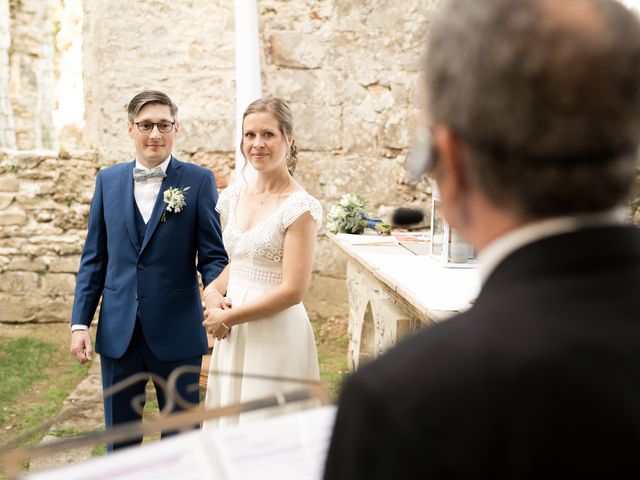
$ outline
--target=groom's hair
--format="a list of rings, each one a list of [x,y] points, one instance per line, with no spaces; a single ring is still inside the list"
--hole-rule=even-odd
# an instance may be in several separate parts
[[[174,120],[177,120],[177,116],[178,108],[175,103],[171,100],[169,96],[162,92],[153,90],[148,90],[139,93],[132,98],[128,106],[128,122],[133,123],[136,116],[147,104],[155,104],[166,105],[170,108],[170,112]]]

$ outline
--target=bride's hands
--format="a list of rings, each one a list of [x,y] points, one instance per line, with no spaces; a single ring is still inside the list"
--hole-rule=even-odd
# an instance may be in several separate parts
[[[205,319],[202,324],[210,335],[219,340],[226,338],[229,334],[231,330],[229,323],[225,319],[227,313],[223,308],[215,307],[205,310]]]
[[[231,299],[224,296],[216,290],[213,286],[209,286],[204,290],[204,294],[205,309],[218,308],[226,309],[231,308],[232,304]]]

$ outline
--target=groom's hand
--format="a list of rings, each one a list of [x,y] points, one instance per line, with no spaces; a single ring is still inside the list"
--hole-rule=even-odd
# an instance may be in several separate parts
[[[70,352],[76,359],[79,363],[83,364],[89,362],[93,357],[93,353],[91,336],[88,330],[76,330],[72,332],[71,339]]]
[[[218,292],[214,290],[206,293],[205,300],[205,310],[208,310],[212,308],[220,308],[224,310],[231,308],[232,302],[230,298],[224,296]]]

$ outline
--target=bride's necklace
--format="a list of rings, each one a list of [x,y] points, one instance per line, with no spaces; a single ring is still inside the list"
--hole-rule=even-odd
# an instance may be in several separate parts
[[[266,198],[273,192],[265,191],[263,192],[256,192],[256,197],[257,197],[260,204],[260,205],[264,205]],[[290,177],[287,182],[278,192],[278,198],[282,193],[289,185],[291,181]]]

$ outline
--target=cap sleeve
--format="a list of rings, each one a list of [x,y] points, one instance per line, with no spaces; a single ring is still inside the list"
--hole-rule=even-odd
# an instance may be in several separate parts
[[[283,229],[287,228],[299,217],[306,212],[309,212],[316,223],[316,229],[320,229],[322,225],[322,206],[318,200],[305,192],[301,192],[298,194],[293,194],[296,195],[283,211],[282,220]]]
[[[228,218],[229,210],[233,204],[233,200],[237,195],[237,187],[234,185],[230,185],[222,191],[219,195],[218,200],[215,207],[215,210],[222,215]]]

